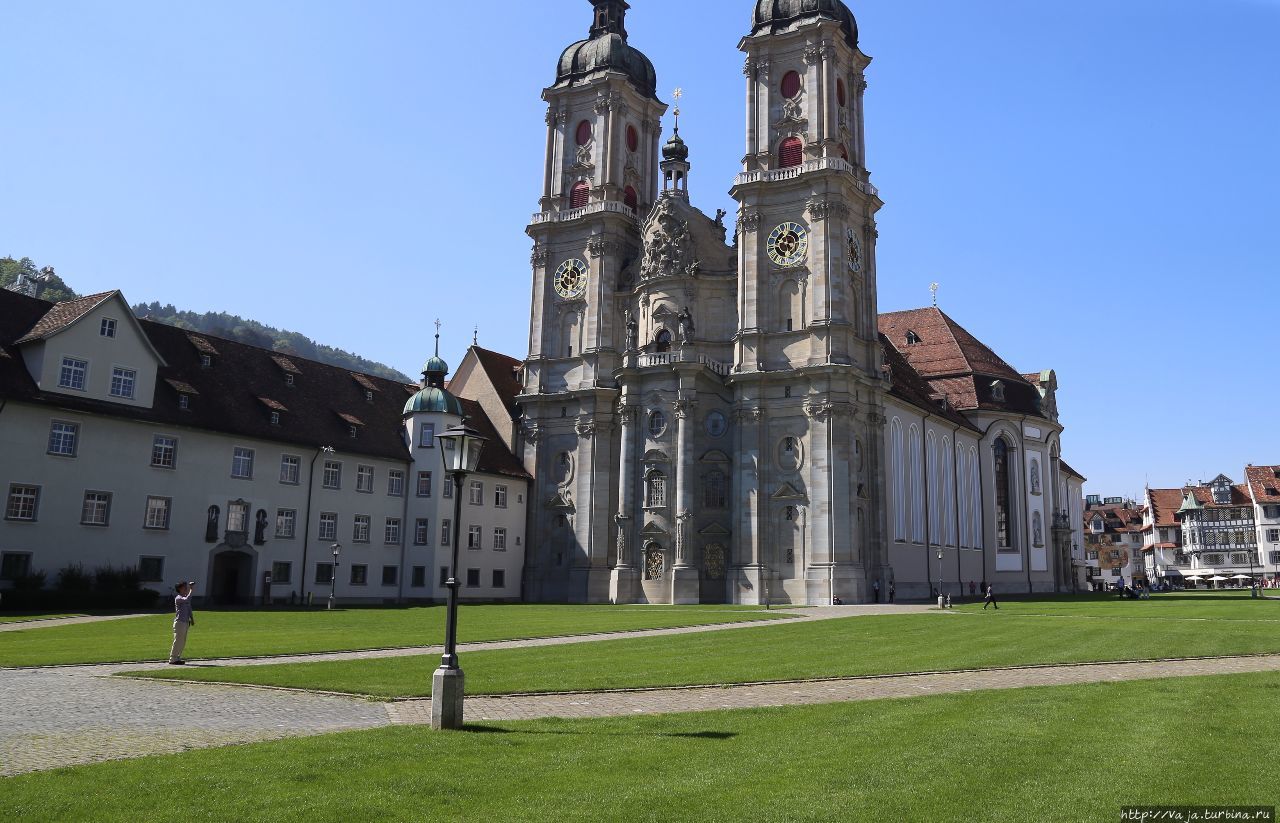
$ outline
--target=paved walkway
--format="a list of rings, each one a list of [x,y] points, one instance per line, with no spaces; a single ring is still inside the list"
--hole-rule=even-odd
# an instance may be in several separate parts
[[[292,691],[119,678],[110,676],[124,670],[164,667],[137,663],[0,670],[0,698],[6,709],[0,720],[0,776],[92,762],[344,730],[429,722],[429,701],[373,702],[357,698]],[[467,722],[543,717],[596,717],[862,700],[987,689],[1280,669],[1280,655],[1207,660],[1063,666],[748,685],[572,694],[468,698]],[[743,628],[760,622],[466,645],[462,650],[492,649]],[[899,613],[926,609],[918,606],[812,608],[797,613],[802,620],[828,619],[862,614]],[[438,646],[283,658],[327,660],[439,652]],[[270,664],[282,658],[201,661],[208,665]]]
[[[910,697],[972,691],[1267,671],[1280,671],[1280,655],[1132,663],[1089,664],[836,679],[749,685],[502,697],[472,697],[466,699],[465,716],[468,723],[544,718],[588,718],[826,703]],[[394,724],[430,724],[430,700],[408,700],[387,705]]]
[[[0,623],[0,632],[21,630],[107,621],[150,616],[155,613],[147,613],[145,614],[131,614],[63,617],[59,618],[50,618]]]

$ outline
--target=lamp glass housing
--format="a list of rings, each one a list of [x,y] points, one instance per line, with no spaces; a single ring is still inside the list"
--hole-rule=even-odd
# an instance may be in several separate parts
[[[452,473],[458,472],[469,473],[475,472],[478,466],[481,454],[487,439],[471,428],[459,424],[437,435],[445,470]]]

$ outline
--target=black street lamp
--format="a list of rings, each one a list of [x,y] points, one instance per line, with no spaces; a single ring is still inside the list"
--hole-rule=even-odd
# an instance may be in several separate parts
[[[332,548],[333,561],[331,573],[331,589],[328,601],[327,609],[332,611],[334,607],[337,573],[339,565],[339,557],[342,546],[337,543],[333,543]]]
[[[454,509],[451,562],[446,586],[448,591],[445,645],[440,666],[433,675],[431,724],[433,729],[459,729],[463,723],[464,676],[459,664],[456,648],[458,592],[458,564],[462,490],[465,477],[477,469],[481,453],[487,440],[474,430],[459,424],[437,435],[445,471],[452,477],[454,484]]]
[[[945,602],[944,597],[944,591],[942,579],[943,575],[943,568],[942,563],[944,556],[944,551],[943,546],[939,545],[936,554],[938,562],[938,599],[939,607],[943,607]]]

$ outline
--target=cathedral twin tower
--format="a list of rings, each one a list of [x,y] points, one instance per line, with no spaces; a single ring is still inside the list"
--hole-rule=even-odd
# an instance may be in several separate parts
[[[746,53],[746,151],[731,192],[739,205],[735,226],[703,214],[688,201],[689,151],[677,132],[663,144],[654,67],[626,38],[626,0],[595,0],[590,36],[563,51],[554,85],[545,90],[547,137],[542,198],[528,230],[534,241],[530,349],[523,373],[521,457],[535,479],[528,532],[525,598],[577,602],[864,602],[885,564],[884,358],[877,330],[875,214],[882,204],[868,178],[863,123],[864,71],[871,60],[859,50],[856,21],[840,0],[759,0],[740,48]]]

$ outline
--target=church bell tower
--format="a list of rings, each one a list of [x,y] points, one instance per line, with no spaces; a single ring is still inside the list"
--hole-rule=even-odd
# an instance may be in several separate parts
[[[558,61],[555,82],[545,90],[547,135],[543,188],[538,210],[527,230],[534,242],[530,340],[520,404],[525,414],[522,457],[527,468],[537,479],[538,499],[530,500],[525,594],[529,599],[604,602],[608,600],[613,488],[617,451],[614,415],[619,392],[611,375],[621,366],[626,334],[618,288],[623,269],[640,254],[639,226],[658,195],[658,148],[665,105],[657,99],[655,70],[647,57],[627,42],[625,0],[591,0],[593,12],[587,38],[569,45]]]

